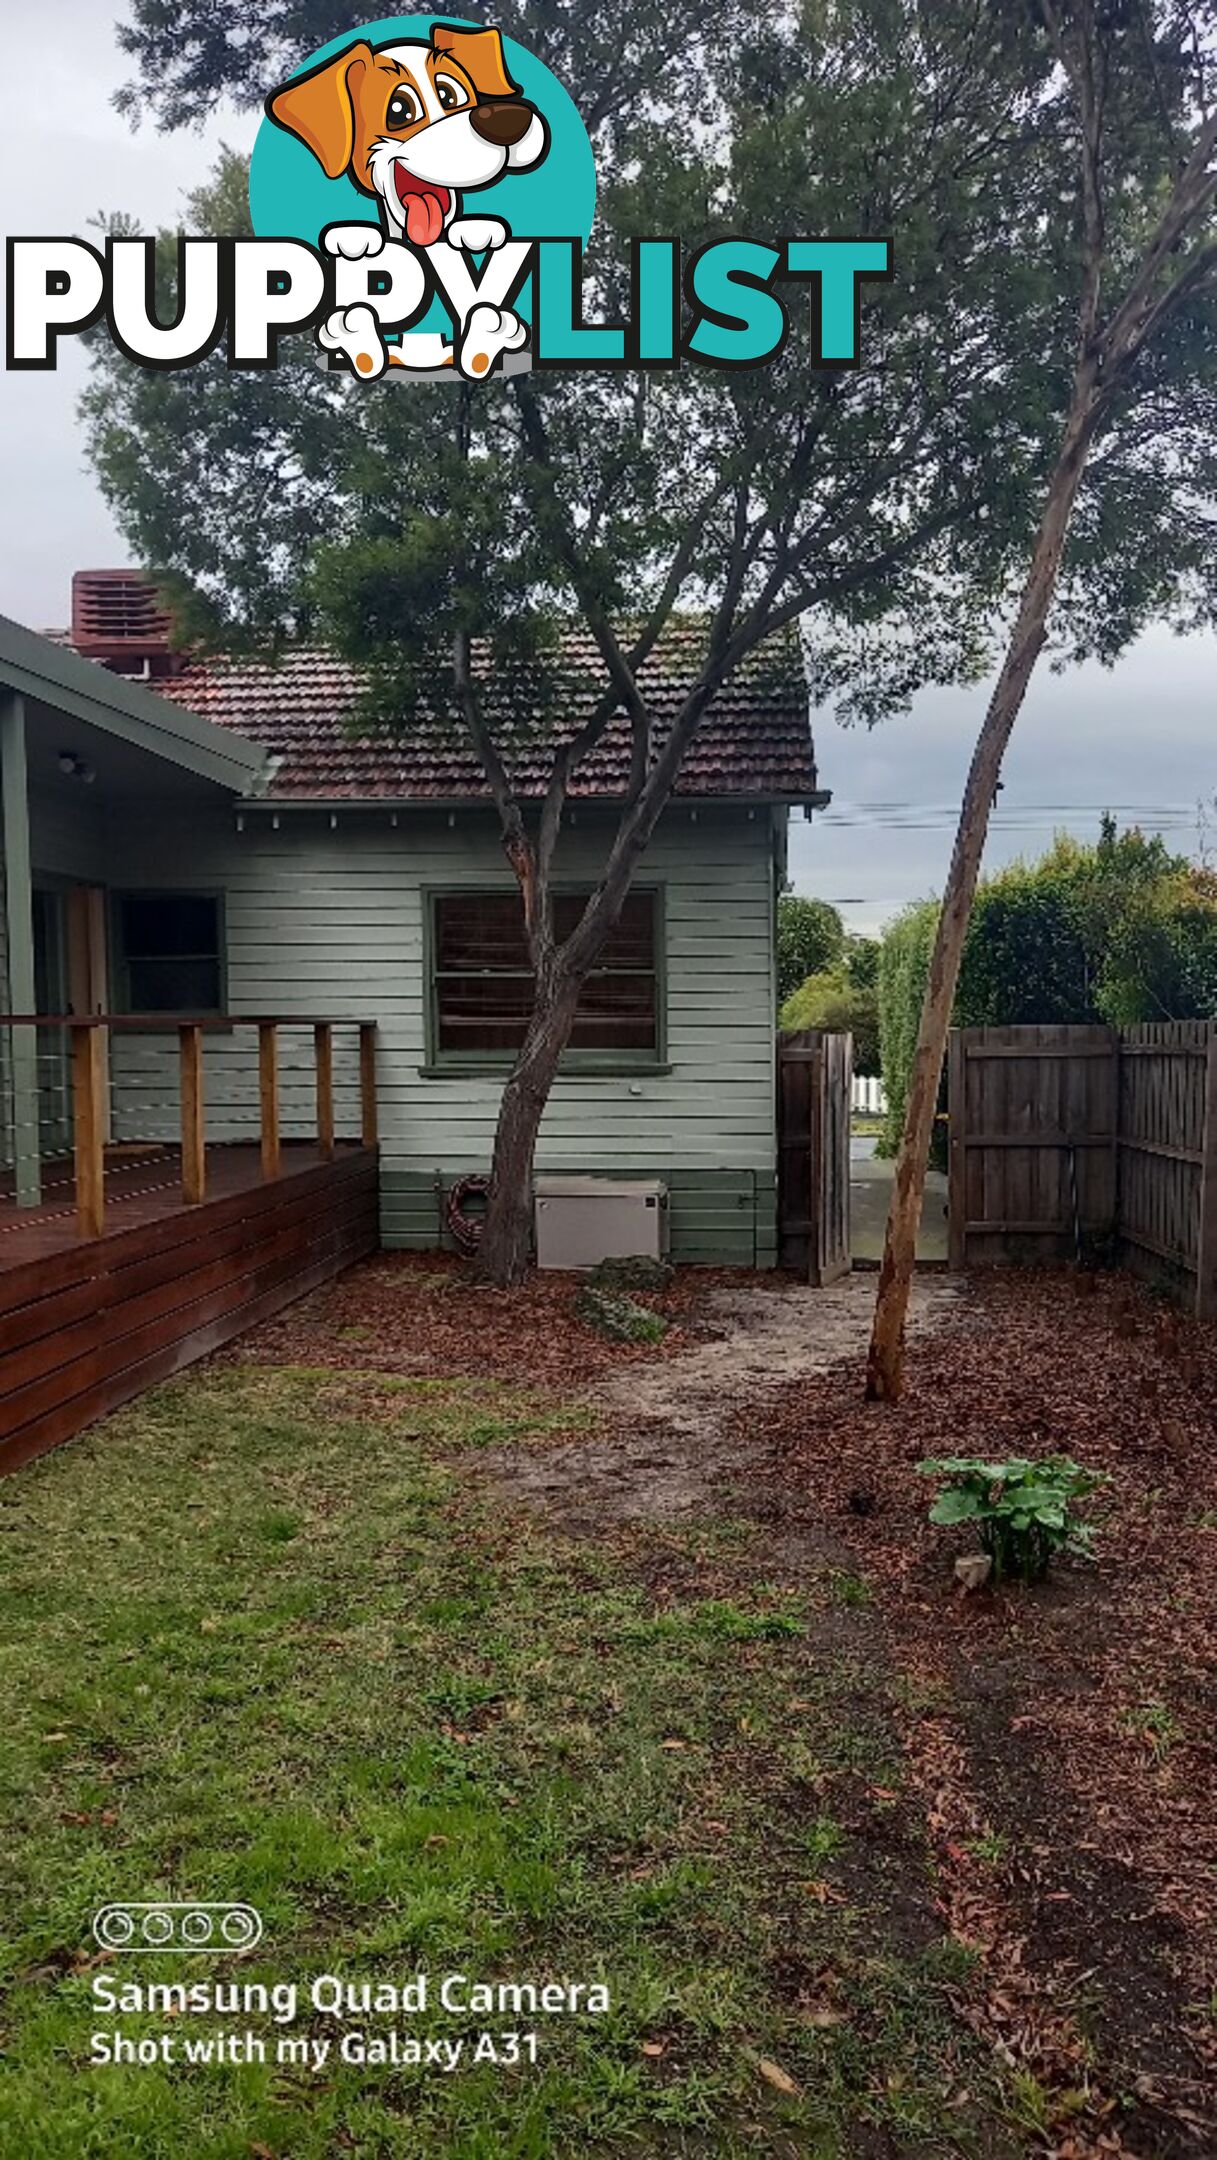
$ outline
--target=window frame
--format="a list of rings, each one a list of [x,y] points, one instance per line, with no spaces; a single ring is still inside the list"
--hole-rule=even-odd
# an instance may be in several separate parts
[[[211,1019],[226,1017],[228,1006],[228,980],[226,894],[222,889],[156,885],[147,887],[125,886],[110,889],[109,898],[111,979],[115,1013],[128,1014],[144,1011],[131,998],[128,955],[123,934],[123,904],[127,899],[210,901],[216,908],[217,943],[215,957],[218,974],[219,1003],[214,1007],[183,1006],[163,1013],[167,1022],[194,1016]],[[212,956],[199,954],[173,956],[182,960],[198,962]],[[136,955],[137,960],[156,956]]]
[[[439,949],[438,906],[443,900],[519,896],[519,885],[496,879],[490,882],[428,886],[423,889],[425,997],[425,1064],[418,1069],[425,1078],[478,1073],[501,1076],[510,1070],[518,1053],[514,1050],[456,1049],[440,1047],[439,983],[436,963]],[[590,1049],[568,1048],[560,1059],[559,1072],[565,1076],[669,1072],[667,1040],[666,886],[659,880],[631,884],[630,895],[649,897],[653,908],[655,1008],[655,1046],[645,1050]],[[570,896],[589,898],[595,886],[568,878],[551,884],[551,898]]]

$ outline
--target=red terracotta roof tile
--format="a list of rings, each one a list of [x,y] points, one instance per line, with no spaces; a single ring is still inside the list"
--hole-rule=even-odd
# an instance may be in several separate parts
[[[212,722],[235,729],[280,760],[269,794],[280,799],[453,799],[486,796],[486,783],[458,723],[439,714],[417,718],[401,734],[352,732],[349,723],[362,689],[359,670],[322,650],[289,650],[277,665],[233,659],[196,660],[155,684],[158,692]],[[817,789],[806,686],[796,639],[789,635],[760,648],[712,702],[686,761],[677,792],[684,797],[805,800]],[[516,671],[514,696],[503,690],[496,734],[521,794],[543,793],[553,735],[529,699],[527,676]],[[667,632],[662,653],[642,674],[661,737],[695,671],[698,635],[692,625],[678,625]],[[611,797],[623,791],[629,760],[628,723],[615,724],[573,776],[574,797]],[[572,633],[564,657],[576,681],[570,720],[589,708],[604,679],[590,639]]]
[[[285,800],[457,800],[487,796],[485,780],[456,717],[424,713],[403,730],[362,731],[352,720],[363,688],[361,670],[322,649],[291,648],[275,663],[220,657],[191,659],[150,683],[157,694],[260,745],[278,761],[268,794]],[[675,793],[686,798],[807,801],[818,792],[807,688],[796,634],[788,630],[759,647],[711,702],[684,765]],[[517,666],[509,683],[500,676],[495,733],[520,794],[533,797],[545,791],[554,734],[537,707],[537,680]],[[697,669],[702,633],[688,619],[668,626],[662,648],[639,674],[655,715],[657,747]],[[629,766],[629,729],[625,718],[613,725],[577,770],[569,793],[576,798],[611,798],[622,794]],[[604,671],[588,634],[570,632],[562,656],[573,686],[567,706],[571,732],[601,691]],[[52,642],[72,645],[72,632],[44,631]]]

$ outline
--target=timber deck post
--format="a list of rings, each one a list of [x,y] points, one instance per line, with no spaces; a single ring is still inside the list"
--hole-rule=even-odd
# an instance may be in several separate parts
[[[335,1120],[333,1054],[333,1029],[329,1022],[319,1022],[314,1027],[314,1047],[316,1082],[316,1101],[318,1140],[323,1154],[329,1157],[335,1153]]]
[[[378,1116],[376,1062],[376,1028],[374,1024],[361,1024],[360,1032],[361,1141],[364,1148],[375,1149],[378,1144]]]
[[[7,927],[8,1012],[33,1015],[36,1002],[25,701],[18,692],[0,697],[0,788],[2,795],[4,896]],[[42,1198],[40,1152],[39,1045],[37,1029],[13,1027],[10,1040],[15,1195],[17,1207],[38,1207]]]
[[[259,1023],[259,1081],[262,1172],[265,1179],[275,1179],[281,1174],[281,1142],[280,1127],[278,1029],[274,1022]]]
[[[196,1025],[184,1025],[179,1029],[182,1173],[183,1198],[188,1205],[200,1205],[205,1198],[206,1178],[205,1115],[202,1030]]]
[[[78,1227],[83,1238],[95,1239],[102,1235],[105,1217],[104,1154],[107,1030],[99,1025],[79,1024],[72,1027],[72,1048],[75,1184]]]

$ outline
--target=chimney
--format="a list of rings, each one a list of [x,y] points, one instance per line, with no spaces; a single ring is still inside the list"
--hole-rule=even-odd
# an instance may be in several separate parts
[[[122,676],[152,680],[175,672],[176,658],[171,643],[170,622],[150,581],[135,570],[93,570],[75,572],[72,583],[71,642],[76,651]]]

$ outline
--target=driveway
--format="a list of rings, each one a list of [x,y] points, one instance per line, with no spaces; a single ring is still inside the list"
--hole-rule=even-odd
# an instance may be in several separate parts
[[[894,1161],[877,1156],[875,1138],[852,1138],[850,1150],[851,1223],[851,1244],[854,1261],[878,1262],[881,1258],[895,1167]],[[917,1245],[917,1259],[921,1262],[945,1262],[948,1255],[947,1216],[947,1178],[941,1171],[929,1171]]]

